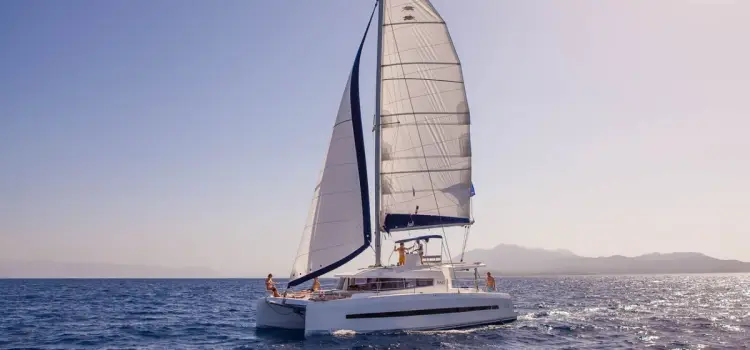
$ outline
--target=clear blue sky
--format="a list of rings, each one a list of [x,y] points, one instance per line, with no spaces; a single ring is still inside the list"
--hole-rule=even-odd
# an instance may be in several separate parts
[[[178,266],[201,265],[232,275],[288,274],[349,69],[373,2],[368,0],[284,1],[16,1],[0,1],[0,258],[114,262]],[[750,3],[741,1],[571,1],[433,0],[434,5],[447,21],[463,64],[472,116],[476,223],[469,248],[511,243],[547,248],[566,248],[583,255],[639,254],[655,251],[699,251],[719,257],[750,260],[750,137],[750,50],[744,43],[750,35]],[[373,110],[374,40],[368,40],[362,63],[362,109],[369,126]],[[371,152],[371,134],[365,136]]]

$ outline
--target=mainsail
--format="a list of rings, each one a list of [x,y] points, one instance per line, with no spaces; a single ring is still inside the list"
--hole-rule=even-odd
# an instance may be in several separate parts
[[[359,98],[359,65],[362,48],[373,17],[372,13],[358,50],[354,62],[339,108],[325,160],[314,194],[308,218],[291,274],[288,288],[329,272],[348,262],[361,253],[371,244],[371,226],[366,161]]]
[[[382,36],[380,119],[380,173],[381,203],[380,226],[385,231],[418,229],[440,226],[469,225],[471,220],[471,161],[470,118],[461,66],[445,22],[428,0],[380,0],[384,4]]]

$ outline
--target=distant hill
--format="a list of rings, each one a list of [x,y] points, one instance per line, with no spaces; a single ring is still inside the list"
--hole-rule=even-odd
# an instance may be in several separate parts
[[[66,262],[34,261],[23,262],[19,261],[0,261],[0,278],[205,278],[218,277],[217,273],[210,269],[202,267],[175,268],[155,266],[110,264],[104,263],[84,263],[80,262],[70,263]]]
[[[710,257],[700,253],[690,252],[668,253],[669,254],[654,253],[633,257],[627,257],[619,255],[607,257],[582,257],[565,250],[548,250],[501,244],[490,250],[479,249],[466,252],[464,261],[471,262],[481,261],[486,264],[488,268],[502,275],[544,275],[567,274],[649,274],[672,273],[715,273],[750,272],[750,263],[734,260],[723,260]]]

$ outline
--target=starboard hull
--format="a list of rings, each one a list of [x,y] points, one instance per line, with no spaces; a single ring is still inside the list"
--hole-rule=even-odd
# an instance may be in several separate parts
[[[304,330],[305,335],[328,334],[338,331],[353,331],[358,333],[439,330],[454,329],[516,321],[517,314],[514,310],[510,296],[503,293],[480,293],[444,293],[355,296],[350,298],[320,302],[310,302],[306,300],[294,300],[295,305],[283,304],[280,298],[265,298],[258,301],[257,326],[263,328],[278,328]]]

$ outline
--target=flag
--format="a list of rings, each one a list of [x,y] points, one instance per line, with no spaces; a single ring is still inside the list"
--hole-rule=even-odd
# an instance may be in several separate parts
[[[475,191],[473,183],[472,182],[470,189],[470,197],[473,197],[475,195]]]

